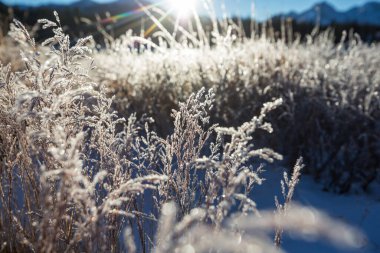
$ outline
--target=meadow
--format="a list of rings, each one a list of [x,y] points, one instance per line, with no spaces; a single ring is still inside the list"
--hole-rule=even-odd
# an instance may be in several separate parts
[[[91,36],[73,41],[65,33],[57,12],[54,20],[40,19],[41,28],[51,32],[52,37],[40,43],[36,42],[21,22],[14,20],[9,33],[0,44],[0,216],[0,252],[282,252],[283,232],[289,232],[302,238],[318,238],[341,247],[360,248],[365,240],[361,232],[317,210],[292,202],[293,194],[302,173],[310,174],[329,191],[343,194],[356,190],[365,194],[378,178],[380,151],[380,67],[379,44],[365,44],[355,33],[345,32],[337,45],[331,31],[313,31],[304,40],[284,25],[281,35],[276,37],[270,27],[251,26],[253,30],[249,37],[233,20],[214,21],[211,30],[207,30],[195,15],[195,26],[189,28],[177,23],[171,31],[167,29],[146,9],[158,29],[148,37],[127,33],[119,38],[107,40],[106,47],[98,47]],[[273,201],[274,210],[261,210],[251,192],[263,183],[262,171],[281,165],[290,168],[279,183],[283,189]]]

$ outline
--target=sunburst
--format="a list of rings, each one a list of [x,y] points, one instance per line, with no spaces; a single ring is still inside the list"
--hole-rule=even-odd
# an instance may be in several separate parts
[[[197,4],[197,0],[168,0],[168,4],[175,14],[176,13],[179,16],[177,17],[181,19],[185,19],[187,18],[192,14],[195,9]]]

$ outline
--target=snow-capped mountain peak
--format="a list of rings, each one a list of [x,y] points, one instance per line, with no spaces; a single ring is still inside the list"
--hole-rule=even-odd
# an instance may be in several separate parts
[[[316,4],[311,8],[301,13],[290,13],[281,16],[289,17],[300,23],[313,23],[320,22],[320,24],[325,26],[335,23],[343,24],[344,23],[354,23],[364,25],[380,25],[380,2],[370,2],[360,6],[352,8],[346,11],[339,11],[335,9],[332,5],[326,2],[322,2],[317,4]]]

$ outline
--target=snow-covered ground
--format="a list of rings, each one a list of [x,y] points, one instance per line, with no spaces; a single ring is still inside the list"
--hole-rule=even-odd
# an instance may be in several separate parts
[[[284,238],[283,247],[288,253],[340,253],[346,252],[359,253],[380,253],[380,188],[373,191],[373,194],[360,194],[340,195],[323,191],[321,185],[317,183],[309,176],[303,175],[294,195],[294,200],[304,205],[318,209],[339,220],[358,228],[366,234],[367,240],[362,248],[356,249],[337,248],[333,246],[319,241],[315,242],[307,242],[293,238],[289,234]],[[283,169],[273,169],[269,169],[263,175],[266,180],[263,185],[254,189],[252,196],[257,202],[259,209],[265,208],[274,208],[274,195],[281,197],[280,180],[282,179]]]

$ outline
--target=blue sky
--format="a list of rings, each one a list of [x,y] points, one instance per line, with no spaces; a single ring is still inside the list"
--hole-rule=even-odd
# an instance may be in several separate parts
[[[256,11],[255,12],[256,18],[260,20],[265,19],[279,13],[283,12],[296,11],[300,12],[309,8],[314,4],[323,1],[321,0],[254,0],[255,6]],[[217,6],[220,6],[222,2],[225,2],[226,8],[229,14],[234,15],[238,15],[249,16],[251,12],[251,4],[252,0],[214,0]],[[52,3],[58,3],[67,4],[76,0],[0,0],[0,2],[3,2],[7,4],[23,4],[34,5]],[[327,2],[331,3],[336,9],[341,10],[346,10],[354,6],[361,5],[370,1],[366,0],[328,0]],[[99,2],[109,2],[113,0],[93,0]],[[373,0],[377,2],[380,2],[380,0]],[[132,0],[124,0],[127,1],[134,1]],[[150,0],[153,2],[155,0]]]

